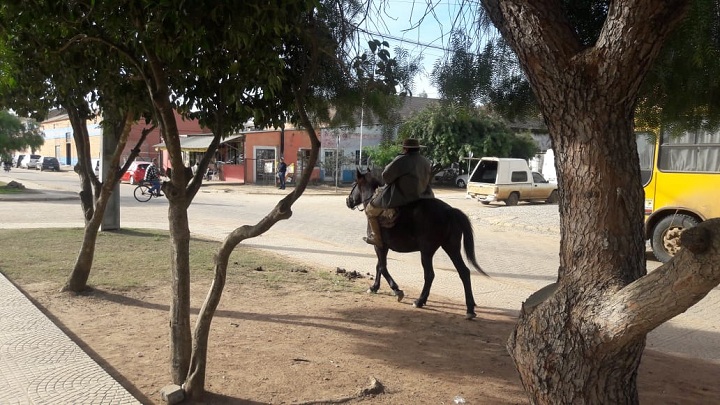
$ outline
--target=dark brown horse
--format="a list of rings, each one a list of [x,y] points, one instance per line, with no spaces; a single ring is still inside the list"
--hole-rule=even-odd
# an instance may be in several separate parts
[[[476,317],[474,309],[476,305],[472,293],[470,272],[461,255],[461,241],[464,247],[467,258],[481,274],[488,276],[480,267],[475,259],[473,230],[468,217],[461,211],[440,200],[433,199],[423,199],[400,208],[396,222],[391,228],[382,228],[383,247],[374,247],[378,259],[374,284],[370,287],[369,292],[378,292],[380,285],[381,275],[385,278],[400,302],[404,295],[390,275],[387,268],[387,257],[389,249],[398,252],[409,252],[420,251],[424,275],[424,284],[419,298],[414,301],[414,306],[420,308],[426,304],[435,275],[432,263],[433,257],[438,248],[442,247],[452,261],[462,281],[467,309],[466,319],[472,319]],[[361,205],[365,207],[381,183],[369,173],[363,173],[357,170],[357,180],[345,202],[351,210]]]

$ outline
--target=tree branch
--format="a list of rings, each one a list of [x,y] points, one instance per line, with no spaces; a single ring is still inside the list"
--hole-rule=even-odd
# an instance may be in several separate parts
[[[637,336],[646,334],[668,320],[682,313],[705,297],[709,291],[720,284],[720,262],[715,260],[720,254],[720,218],[716,218],[704,222],[685,231],[680,238],[684,248],[669,262],[643,277],[630,284],[612,296],[598,313],[596,319],[604,334],[606,341],[614,345],[630,340]]]
[[[659,52],[667,37],[682,20],[688,11],[690,4],[689,0],[674,0],[662,2],[643,0],[634,0],[621,2],[612,2],[607,17],[594,47],[576,60],[589,66],[598,65],[601,71],[613,71],[618,72],[610,80],[617,81],[617,85],[611,85],[611,88],[620,88],[623,94],[636,94],[643,79]],[[653,41],[648,42],[646,30],[651,30]],[[627,87],[628,78],[631,78],[631,89]],[[624,54],[632,52],[631,58]],[[613,68],[609,65],[618,65]]]

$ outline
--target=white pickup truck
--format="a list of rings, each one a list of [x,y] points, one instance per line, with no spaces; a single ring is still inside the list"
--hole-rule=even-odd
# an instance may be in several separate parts
[[[530,170],[526,161],[522,159],[485,157],[478,163],[470,176],[467,186],[467,195],[478,200],[484,204],[492,202],[504,202],[509,206],[514,206],[520,201],[543,201],[549,203],[557,203],[558,197],[557,184],[548,182],[541,174]]]

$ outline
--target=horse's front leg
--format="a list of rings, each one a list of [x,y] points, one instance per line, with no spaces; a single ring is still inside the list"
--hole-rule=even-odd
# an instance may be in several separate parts
[[[426,304],[433,281],[435,276],[432,261],[433,256],[435,252],[429,252],[421,251],[421,262],[423,267],[424,273],[424,284],[419,298],[414,301],[414,306],[418,308],[422,308]]]
[[[404,293],[399,287],[387,270],[387,262],[388,248],[375,248],[375,249],[378,260],[376,267],[376,274],[374,284],[368,289],[368,293],[377,293],[380,287],[381,277],[385,278],[397,299],[400,302],[404,297]]]

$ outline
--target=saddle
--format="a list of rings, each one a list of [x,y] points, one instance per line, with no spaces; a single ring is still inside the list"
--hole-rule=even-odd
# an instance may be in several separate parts
[[[399,215],[399,208],[388,208],[383,210],[383,211],[377,218],[378,222],[382,228],[391,228],[395,226],[397,222]]]

